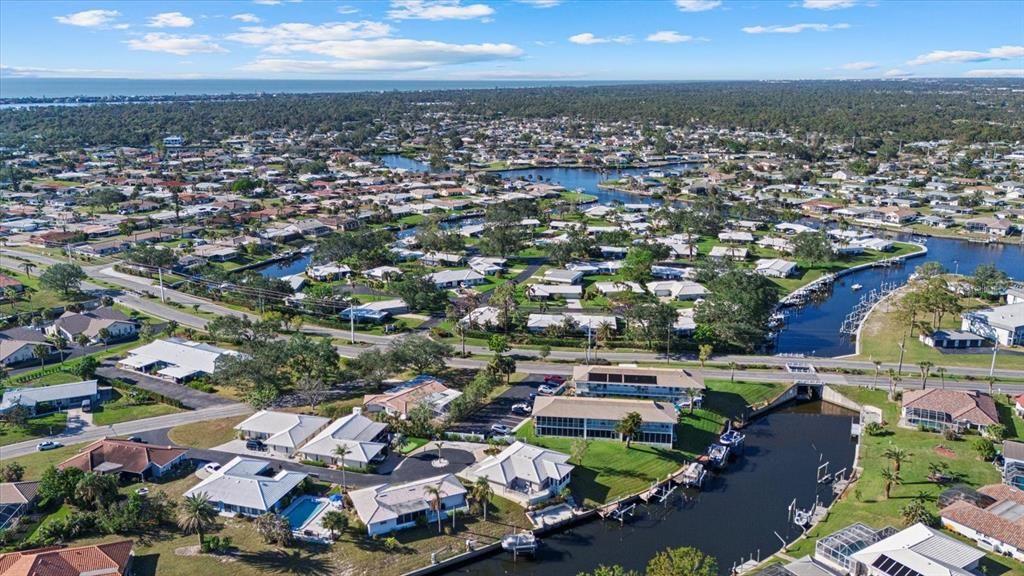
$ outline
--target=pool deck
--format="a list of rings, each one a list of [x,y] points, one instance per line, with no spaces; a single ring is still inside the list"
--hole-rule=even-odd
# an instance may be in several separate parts
[[[312,500],[317,502],[320,508],[312,517],[307,519],[303,525],[293,529],[294,535],[298,538],[311,541],[326,542],[330,541],[330,531],[323,527],[322,523],[323,517],[329,510],[341,510],[340,505],[332,502],[326,498],[305,495],[298,498],[290,504],[282,513],[287,519],[290,512],[298,505],[307,500]]]

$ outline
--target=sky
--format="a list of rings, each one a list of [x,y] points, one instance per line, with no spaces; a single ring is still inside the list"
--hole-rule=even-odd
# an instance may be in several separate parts
[[[681,80],[963,77],[1024,77],[1024,0],[969,1],[883,0],[615,0],[461,0],[319,1],[315,0],[163,1],[80,0],[71,2],[3,0],[0,4],[0,77],[395,79],[402,80]]]

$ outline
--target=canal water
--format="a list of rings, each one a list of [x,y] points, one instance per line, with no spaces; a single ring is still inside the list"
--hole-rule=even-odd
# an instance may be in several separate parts
[[[693,546],[718,559],[721,574],[727,574],[732,566],[753,557],[766,558],[783,546],[777,534],[790,542],[800,535],[800,529],[788,520],[788,507],[794,499],[800,509],[811,508],[817,496],[827,506],[833,499],[831,484],[819,484],[816,479],[819,465],[828,461],[830,474],[853,464],[855,445],[850,436],[852,412],[818,402],[801,405],[771,413],[755,421],[744,430],[747,435],[745,454],[723,473],[710,480],[703,492],[688,493],[686,502],[675,493],[669,506],[657,504],[638,506],[636,516],[621,526],[617,521],[595,520],[575,527],[565,532],[544,537],[536,558],[514,560],[505,552],[453,571],[456,575],[493,576],[512,574],[519,576],[573,576],[601,565],[619,564],[628,569],[643,570],[652,555],[669,547]]]
[[[312,253],[303,253],[294,258],[280,261],[256,269],[259,273],[265,277],[272,278],[281,278],[301,273],[305,271],[309,265],[312,259]]]

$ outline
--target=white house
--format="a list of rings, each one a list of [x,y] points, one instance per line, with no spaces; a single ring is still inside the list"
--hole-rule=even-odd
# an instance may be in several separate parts
[[[993,484],[979,488],[971,498],[959,499],[941,509],[940,514],[944,527],[976,542],[980,548],[996,553],[1010,556],[1016,560],[1024,562],[1024,492],[1017,488],[1004,484]]]
[[[154,341],[130,351],[127,357],[118,363],[118,367],[159,377],[177,382],[182,382],[198,376],[214,374],[217,361],[220,357],[228,355],[245,357],[242,353],[210,345],[177,338],[169,338]]]
[[[432,273],[425,277],[439,288],[446,289],[450,289],[462,287],[474,286],[485,283],[485,276],[474,270],[470,269],[460,269],[456,270],[444,270]]]
[[[253,439],[260,440],[272,451],[289,457],[311,437],[330,423],[330,418],[284,412],[261,410],[234,427],[246,439]]]
[[[437,521],[438,515],[444,520],[452,510],[467,510],[467,490],[453,474],[447,474],[404,484],[383,484],[353,491],[349,493],[354,508],[361,521],[366,527],[368,535],[375,536],[413,527],[422,519],[428,523]],[[440,491],[437,502],[427,487],[435,487]]]
[[[336,454],[338,447],[348,448],[348,453],[344,456],[345,467],[364,468],[385,458],[388,438],[387,425],[383,423],[374,421],[362,415],[362,408],[355,407],[352,414],[334,421],[328,425],[297,452],[303,459],[323,462],[334,465],[341,465],[341,457]]]
[[[41,413],[36,409],[40,405],[45,405],[54,410],[61,410],[80,406],[85,399],[94,404],[99,401],[100,397],[97,380],[89,380],[77,382],[26,388],[12,388],[4,391],[0,403],[0,413],[16,406],[24,406],[34,415]]]
[[[543,281],[554,284],[568,284],[572,285],[579,284],[585,274],[582,271],[561,269],[549,269],[544,274]]]
[[[527,329],[531,332],[541,332],[553,326],[562,326],[566,324],[566,319],[570,320],[575,332],[585,334],[589,331],[596,331],[604,324],[610,325],[613,329],[617,329],[617,317],[613,316],[597,315],[574,313],[554,314],[532,313],[528,316]]]
[[[850,560],[855,568],[851,573],[867,576],[884,576],[917,574],[921,576],[972,576],[984,553],[936,530],[918,523],[866,547],[850,555]]]
[[[498,454],[489,457],[465,470],[462,474],[471,484],[480,478],[486,478],[495,494],[517,502],[524,506],[531,506],[544,501],[556,495],[570,483],[570,475],[575,466],[568,463],[569,455],[517,441]]]
[[[114,341],[136,337],[138,330],[137,324],[124,314],[116,309],[108,307],[102,307],[91,311],[80,313],[66,311],[45,330],[51,336],[61,335],[69,342],[74,342],[80,335],[84,335],[91,343],[102,342],[101,333],[104,329],[108,341]]]
[[[647,282],[647,286],[648,290],[657,297],[667,297],[679,300],[694,300],[705,297],[708,292],[706,288],[698,283],[687,280],[668,280],[664,281]]]
[[[778,278],[786,278],[795,274],[797,269],[797,264],[794,262],[776,258],[769,259],[759,259],[756,264],[755,272],[764,276]]]
[[[244,457],[236,457],[183,494],[186,497],[205,493],[211,504],[223,515],[237,514],[247,516],[258,516],[267,512],[277,512],[286,505],[285,499],[294,492],[306,478],[307,474],[282,469],[272,476],[263,473],[272,464],[268,461]]]
[[[968,312],[963,314],[961,328],[990,339],[996,339],[1004,346],[1024,344],[1024,303],[1016,303],[992,308]]]

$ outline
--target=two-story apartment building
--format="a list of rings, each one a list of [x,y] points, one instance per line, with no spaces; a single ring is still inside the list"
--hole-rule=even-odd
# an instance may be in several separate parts
[[[702,378],[695,371],[679,369],[645,368],[622,366],[575,366],[573,370],[573,383],[577,396],[602,398],[607,397],[616,397],[659,400],[670,402],[676,402],[696,395],[705,388]]]
[[[678,419],[677,411],[671,403],[641,400],[552,396],[536,398],[533,411],[536,436],[577,437],[597,439],[626,440],[615,428],[628,413],[637,412],[643,421],[640,434],[633,438],[635,442],[670,448],[675,443],[675,425]]]

